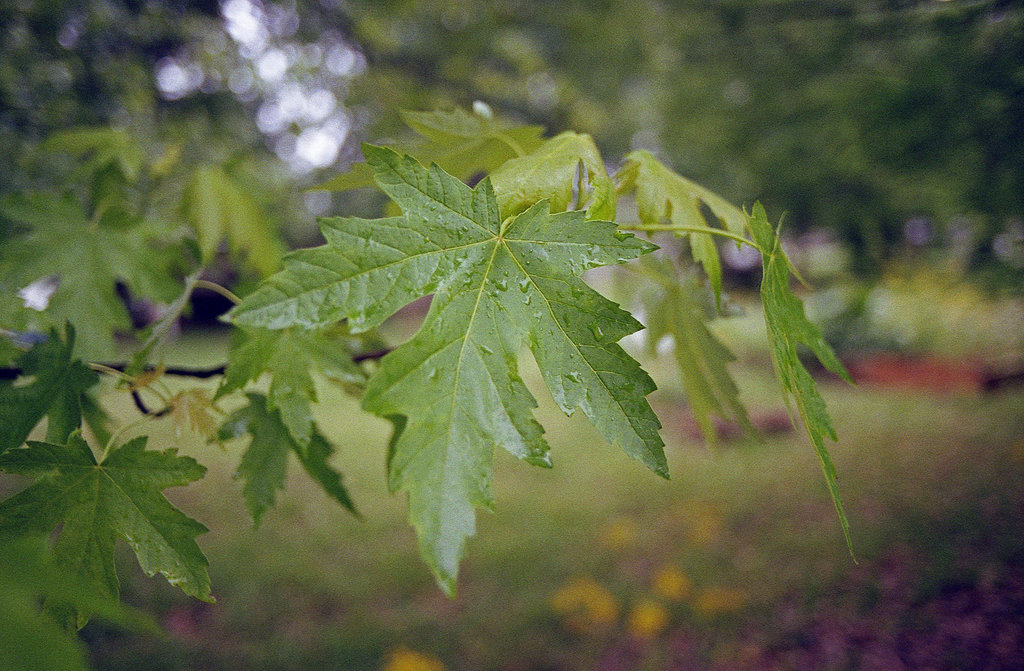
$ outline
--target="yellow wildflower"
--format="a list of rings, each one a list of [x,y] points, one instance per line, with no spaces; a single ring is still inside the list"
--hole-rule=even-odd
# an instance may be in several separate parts
[[[598,540],[603,547],[615,551],[622,551],[634,545],[638,534],[638,525],[634,519],[627,517],[616,517],[605,524],[600,530]]]
[[[686,510],[685,523],[689,542],[696,546],[706,546],[712,544],[721,536],[723,525],[722,515],[713,507],[707,504],[695,503]]]
[[[662,632],[668,624],[669,614],[664,606],[651,600],[645,599],[635,605],[629,615],[627,625],[629,633],[636,638],[644,640],[652,639]]]
[[[571,628],[583,631],[590,631],[603,628],[614,622],[618,616],[618,605],[614,596],[605,588],[589,578],[578,578],[559,589],[552,598],[551,605],[555,612],[564,617],[566,622]]]
[[[679,568],[669,565],[664,565],[653,577],[651,588],[655,595],[667,601],[680,601],[684,599],[690,594],[692,587],[691,581]]]
[[[714,615],[737,611],[746,603],[747,595],[745,591],[738,588],[710,587],[701,591],[694,603],[695,610],[704,615]]]
[[[392,652],[382,671],[445,671],[445,665],[438,659],[430,655],[400,647]]]

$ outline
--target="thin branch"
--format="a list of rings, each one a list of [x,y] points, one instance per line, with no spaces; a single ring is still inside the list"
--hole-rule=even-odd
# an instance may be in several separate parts
[[[391,352],[393,348],[384,348],[352,355],[352,360],[357,363],[369,360],[376,360],[381,358]]]
[[[224,374],[226,369],[226,363],[218,366],[208,368],[170,367],[164,368],[163,372],[168,375],[206,379]],[[93,369],[110,374],[123,374],[131,364],[125,363],[96,363],[90,365]],[[379,359],[391,352],[393,348],[383,348],[352,355],[352,360],[357,363],[364,361]],[[0,367],[0,380],[15,380],[23,374],[22,368],[14,367]],[[146,372],[156,370],[157,366],[148,363],[142,370]]]

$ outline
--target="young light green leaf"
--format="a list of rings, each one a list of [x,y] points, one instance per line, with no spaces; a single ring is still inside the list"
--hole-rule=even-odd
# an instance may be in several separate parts
[[[309,475],[333,498],[344,507],[354,513],[355,509],[342,483],[341,475],[326,463],[333,453],[331,445],[314,429],[304,445],[297,442],[283,422],[281,413],[273,409],[263,395],[248,393],[249,404],[234,413],[220,428],[219,439],[226,440],[251,434],[252,439],[240,462],[236,476],[244,480],[243,493],[254,522],[258,525],[264,513],[274,505],[277,490],[283,489],[289,452],[294,452]]]
[[[80,361],[72,359],[75,336],[74,328],[69,327],[66,341],[62,341],[56,331],[52,331],[47,339],[15,360],[22,373],[21,379],[0,381],[0,454],[22,445],[31,431],[45,416],[49,416],[47,439],[60,443],[65,442],[72,431],[80,427],[82,415],[82,397],[87,389],[98,382],[98,376]]]
[[[717,443],[717,435],[711,415],[735,420],[748,435],[756,435],[727,366],[736,357],[708,329],[706,312],[695,294],[696,287],[691,278],[677,277],[669,261],[645,263],[645,272],[656,279],[644,303],[649,314],[646,333],[651,351],[664,336],[670,337],[673,345],[673,354],[690,408],[706,441],[713,445]]]
[[[748,217],[742,211],[711,191],[681,176],[656,159],[650,152],[641,150],[629,154],[616,176],[619,193],[633,192],[641,221],[647,226],[657,226],[665,222],[690,229],[708,228],[700,207],[705,204],[719,220],[726,230],[737,235],[745,235]],[[688,235],[694,260],[702,265],[711,283],[717,303],[720,299],[722,271],[717,248],[712,234],[690,231],[678,233]]]
[[[223,382],[217,393],[217,397],[244,387],[247,382],[256,380],[263,372],[268,371],[273,375],[268,392],[268,405],[271,410],[277,410],[292,439],[302,446],[308,445],[313,433],[313,422],[311,404],[317,402],[316,389],[311,370],[315,370],[332,381],[361,386],[365,383],[365,374],[353,361],[345,343],[325,329],[309,330],[294,328],[279,330],[252,328],[240,329],[244,339],[235,343],[231,350]]]
[[[530,154],[509,160],[490,175],[503,218],[519,214],[541,200],[547,199],[553,212],[564,211],[573,205],[575,209],[586,209],[588,219],[614,219],[616,211],[615,189],[593,140],[589,135],[564,132],[550,139]],[[577,202],[573,203],[574,189],[577,194]]]
[[[776,375],[786,395],[795,405],[817,454],[848,545],[852,554],[852,543],[848,522],[839,492],[835,467],[825,446],[824,437],[836,441],[836,435],[824,401],[818,392],[813,379],[798,357],[798,345],[807,346],[828,370],[852,383],[849,374],[824,339],[819,329],[806,318],[802,301],[791,292],[789,285],[790,263],[782,248],[776,231],[772,228],[760,203],[756,203],[750,220],[750,230],[754,240],[762,251],[763,271],[761,294],[771,353]]]
[[[128,181],[136,180],[141,170],[145,157],[145,153],[137,140],[125,130],[107,127],[84,127],[54,132],[40,145],[40,150],[65,153],[84,159],[78,169],[84,173],[94,173],[110,166],[116,166]]]
[[[515,126],[496,119],[470,113],[458,108],[451,111],[403,112],[402,116],[407,125],[425,140],[418,143],[400,143],[395,148],[418,159],[422,164],[437,163],[444,171],[466,181],[476,175],[490,173],[509,159],[531,152],[541,144],[542,126]],[[357,163],[348,171],[317,187],[334,191],[341,191],[375,185],[373,170],[365,163]]]
[[[270,224],[257,203],[249,194],[242,190],[220,165],[202,165],[195,170],[186,186],[182,201],[182,214],[195,232],[204,264],[213,258],[221,241],[226,239],[232,252],[243,258],[245,263],[265,276],[278,269],[282,252],[280,243],[274,235]]]
[[[146,437],[140,437],[110,451],[99,464],[79,432],[71,435],[66,446],[34,441],[0,456],[0,471],[37,478],[33,484],[0,503],[0,539],[49,533],[59,526],[61,530],[55,548],[55,558],[62,567],[81,576],[95,594],[117,599],[118,583],[114,565],[114,542],[120,536],[134,551],[144,572],[151,576],[158,572],[189,595],[212,602],[206,559],[193,538],[208,530],[172,506],[161,494],[164,488],[185,485],[202,477],[206,469],[190,458],[177,456],[174,448],[160,452],[145,450]],[[78,613],[78,627],[88,619],[89,612]]]
[[[624,262],[654,249],[653,245],[616,231],[615,223],[600,221],[585,223],[582,211],[551,215],[545,201],[503,224],[489,179],[472,189],[435,166],[427,170],[410,157],[367,145],[363,149],[382,189],[403,208],[404,216],[373,221],[352,218],[323,220],[326,246],[290,255],[285,269],[233,310],[229,318],[240,324],[280,328],[295,325],[313,326],[346,318],[359,329],[373,325],[416,297],[433,292],[434,299],[422,328],[412,339],[384,358],[368,385],[363,407],[404,427],[395,437],[390,459],[390,486],[409,491],[411,519],[419,534],[421,551],[445,590],[451,592],[466,538],[475,531],[474,506],[491,507],[491,457],[496,445],[534,464],[548,464],[548,446],[532,413],[536,403],[517,374],[517,360],[521,342],[526,340],[558,405],[569,414],[580,407],[606,438],[662,475],[668,474],[657,419],[644,397],[655,387],[649,378],[615,342],[641,327],[634,319],[584,284],[578,277],[586,268]]]
[[[46,311],[58,321],[71,321],[77,332],[76,355],[86,359],[105,359],[116,355],[114,332],[131,326],[125,305],[114,289],[118,281],[123,281],[137,295],[160,299],[176,289],[164,271],[169,259],[166,250],[155,249],[142,227],[135,222],[122,222],[117,225],[91,221],[77,202],[69,196],[59,197],[40,192],[9,197],[0,201],[0,214],[29,230],[0,245],[0,255],[10,261],[7,283],[23,287],[44,278],[56,276],[59,286],[49,299]]]

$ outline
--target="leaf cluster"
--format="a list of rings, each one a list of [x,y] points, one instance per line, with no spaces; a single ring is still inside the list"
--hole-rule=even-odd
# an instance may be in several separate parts
[[[212,600],[205,557],[194,540],[206,528],[167,502],[162,491],[201,479],[204,467],[173,449],[147,450],[147,437],[119,440],[128,423],[114,430],[90,396],[104,372],[107,387],[131,394],[144,417],[135,425],[167,420],[209,442],[243,441],[236,476],[253,521],[258,525],[275,503],[292,456],[329,498],[354,513],[355,506],[331,462],[335,450],[314,419],[321,385],[332,382],[361,400],[362,408],[394,425],[387,458],[387,487],[406,493],[422,556],[445,591],[453,594],[467,539],[475,532],[476,508],[493,509],[493,453],[497,447],[534,466],[551,467],[551,448],[534,413],[538,402],[519,374],[520,357],[529,350],[554,401],[568,415],[580,410],[607,440],[660,476],[669,477],[658,418],[646,399],[656,385],[619,341],[645,327],[633,315],[586,284],[584,273],[596,267],[626,265],[646,281],[639,293],[650,347],[668,338],[689,404],[708,442],[714,442],[713,417],[733,419],[754,433],[727,365],[734,359],[709,326],[723,305],[718,239],[759,249],[764,265],[761,295],[775,370],[787,399],[808,430],[849,543],[849,533],[824,438],[836,439],[824,403],[798,354],[805,345],[835,374],[846,374],[789,287],[792,268],[759,203],[749,214],[674,172],[649,152],[634,152],[612,175],[591,137],[569,131],[544,139],[540,129],[505,123],[479,105],[475,112],[408,113],[405,120],[421,139],[401,149],[363,145],[364,162],[325,185],[342,190],[374,184],[392,200],[393,214],[375,219],[341,216],[320,219],[324,245],[292,252],[244,299],[201,278],[202,268],[219,253],[221,239],[264,272],[277,265],[275,239],[223,167],[201,166],[187,176],[177,212],[193,224],[185,246],[195,252],[161,318],[148,328],[130,363],[117,367],[81,359],[113,353],[113,333],[127,317],[114,289],[120,281],[144,295],[156,295],[168,267],[146,262],[147,228],[141,214],[109,220],[105,212],[130,210],[131,201],[119,199],[148,167],[118,136],[65,136],[62,147],[92,155],[91,213],[73,194],[59,197],[29,194],[0,203],[0,213],[21,228],[16,239],[0,248],[14,268],[3,280],[17,287],[54,273],[60,282],[46,310],[73,326],[40,334],[31,348],[24,347],[26,332],[6,327],[17,375],[0,381],[0,470],[32,478],[31,485],[0,503],[0,540],[56,535],[46,557],[81,578],[81,587],[95,600],[52,596],[44,610],[70,629],[117,599],[113,552],[117,538],[129,543],[146,574],[160,574],[195,598]],[[237,303],[225,317],[235,335],[216,390],[171,383],[159,349],[199,286],[214,288]],[[402,307],[429,294],[431,304],[417,333],[395,347],[386,346],[376,329]],[[619,203],[633,199],[638,219],[619,218]],[[26,441],[45,417],[45,441]],[[673,236],[662,250],[644,236]],[[49,259],[29,258],[42,246],[56,251]]]

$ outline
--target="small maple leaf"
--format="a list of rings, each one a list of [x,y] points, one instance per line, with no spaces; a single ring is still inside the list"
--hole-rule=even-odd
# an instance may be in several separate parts
[[[353,361],[343,341],[325,329],[311,330],[299,328],[276,330],[254,328],[239,330],[242,337],[233,344],[223,382],[216,394],[218,398],[229,392],[243,388],[247,382],[256,380],[266,370],[273,374],[267,397],[269,408],[278,410],[282,421],[295,441],[304,446],[308,444],[313,433],[312,405],[317,399],[316,388],[311,370],[315,370],[328,379],[346,384],[361,385],[365,383],[365,375]]]
[[[403,209],[403,216],[383,219],[336,218],[320,220],[327,245],[286,256],[285,270],[273,276],[228,315],[236,325],[281,328],[300,325],[310,328],[348,319],[352,332],[375,326],[399,308],[424,294],[435,294],[420,332],[384,358],[368,384],[363,407],[396,423],[389,459],[389,485],[409,492],[411,520],[419,535],[421,551],[445,591],[452,592],[466,538],[475,531],[474,506],[492,507],[491,456],[496,445],[534,464],[548,465],[548,446],[531,411],[537,404],[516,371],[521,343],[527,343],[556,402],[567,414],[581,408],[605,437],[660,474],[668,476],[657,419],[644,397],[654,389],[653,382],[616,342],[642,326],[615,304],[588,287],[578,276],[587,268],[624,262],[656,249],[654,245],[617,231],[613,222],[585,220],[583,212],[550,213],[547,200],[503,221],[489,179],[472,189],[435,165],[428,169],[389,149],[365,145],[363,151],[380,187]]]
[[[212,413],[212,399],[207,391],[193,388],[176,394],[168,402],[170,409],[170,417],[176,434],[180,436],[182,429],[187,427],[194,431],[206,440],[210,440],[216,435],[218,427],[218,421]]]
[[[94,592],[117,600],[118,583],[114,562],[114,545],[117,538],[125,540],[136,554],[144,572],[149,576],[160,573],[190,596],[212,602],[206,559],[194,539],[208,529],[171,505],[161,493],[164,488],[185,485],[202,477],[206,469],[191,458],[177,456],[175,448],[158,452],[145,450],[146,437],[139,437],[113,449],[99,463],[79,433],[74,432],[65,446],[37,441],[0,455],[0,471],[37,478],[33,484],[0,503],[0,538],[46,534],[63,525],[54,549],[56,562],[82,577]],[[89,618],[87,613],[78,613],[77,623],[80,627]]]
[[[15,363],[20,367],[22,379],[0,382],[0,454],[21,445],[43,417],[48,415],[47,439],[64,442],[70,433],[80,425],[82,416],[82,396],[87,389],[98,382],[98,375],[80,361],[71,359],[75,340],[75,330],[69,326],[66,340],[62,341],[56,331],[52,331],[48,338],[17,358]]]
[[[355,514],[355,508],[342,483],[341,475],[326,463],[335,450],[314,428],[305,443],[298,443],[284,422],[281,413],[270,406],[266,397],[258,394],[248,393],[249,404],[232,414],[221,427],[219,437],[223,441],[249,434],[252,438],[240,462],[236,476],[244,481],[243,494],[254,521],[258,525],[263,514],[274,505],[277,489],[283,489],[289,452],[294,452],[305,470],[330,497]]]

